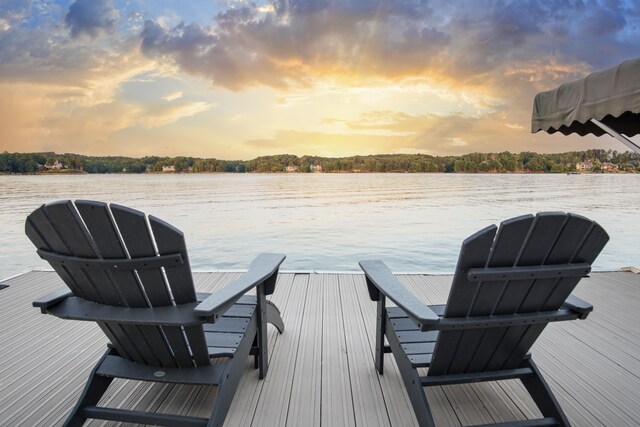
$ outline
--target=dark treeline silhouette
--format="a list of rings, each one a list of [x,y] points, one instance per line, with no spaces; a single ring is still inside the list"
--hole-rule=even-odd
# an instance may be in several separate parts
[[[489,173],[534,172],[561,173],[575,171],[578,162],[590,162],[592,171],[611,170],[611,165],[615,165],[619,171],[640,172],[640,155],[635,153],[596,149],[586,151],[546,154],[530,152],[473,153],[457,156],[434,156],[423,154],[388,154],[334,158],[312,156],[278,155],[258,157],[252,160],[223,160],[212,158],[147,156],[142,158],[85,156],[76,154],[36,153],[0,153],[0,172],[9,173],[68,172],[103,173],[193,172],[229,172],[234,173],[257,172],[410,172]]]

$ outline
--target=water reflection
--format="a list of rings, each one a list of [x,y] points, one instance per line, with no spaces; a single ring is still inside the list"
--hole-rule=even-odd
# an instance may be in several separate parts
[[[127,205],[167,220],[185,233],[193,267],[197,269],[245,268],[256,254],[269,251],[287,253],[284,269],[357,270],[358,259],[381,258],[395,271],[452,272],[461,241],[480,228],[513,216],[545,210],[572,211],[597,220],[612,235],[612,240],[598,260],[596,268],[611,269],[626,265],[640,266],[639,232],[636,226],[640,219],[637,192],[640,175],[508,175],[318,174],[171,175],[0,176],[0,278],[34,267],[46,266],[36,255],[23,230],[24,218],[41,203],[64,198],[101,200]]]

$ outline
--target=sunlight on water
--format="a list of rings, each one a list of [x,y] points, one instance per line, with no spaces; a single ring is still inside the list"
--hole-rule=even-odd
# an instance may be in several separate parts
[[[522,214],[553,210],[574,212],[596,220],[610,233],[611,241],[596,262],[595,269],[614,269],[629,265],[640,266],[640,220],[639,175],[500,175],[420,174],[244,174],[196,175],[0,176],[0,279],[34,267],[49,267],[36,256],[34,248],[24,234],[24,218],[42,203],[62,199],[90,199],[123,204],[163,219],[184,231],[193,269],[244,269],[259,252],[280,252],[288,254],[283,270],[358,270],[358,259],[383,259],[394,271],[453,272],[462,240],[485,226]]]

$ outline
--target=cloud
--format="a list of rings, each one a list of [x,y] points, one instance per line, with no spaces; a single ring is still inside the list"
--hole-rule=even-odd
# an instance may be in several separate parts
[[[499,81],[510,63],[547,60],[587,65],[589,69],[605,60],[609,63],[640,54],[636,27],[630,27],[624,14],[637,13],[633,6],[617,0],[590,1],[588,5],[581,0],[562,2],[530,2],[495,0],[469,0],[431,8],[430,2],[349,0],[340,2],[297,0],[279,0],[266,7],[242,4],[218,14],[211,26],[183,22],[171,28],[153,20],[147,21],[140,35],[145,56],[171,62],[186,72],[210,80],[216,85],[237,91],[252,86],[269,86],[277,89],[296,90],[330,79],[354,85],[366,85],[382,80],[390,83],[401,80],[423,78],[472,87],[486,85],[502,93]]]
[[[254,158],[258,155],[264,155],[283,152],[300,155],[309,155],[333,157],[337,157],[395,152],[403,149],[403,140],[396,137],[364,134],[344,134],[287,130],[280,130],[272,137],[249,140],[244,142],[246,158]]]
[[[168,102],[184,97],[182,96],[184,95],[182,91],[178,91],[167,94],[161,98]]]
[[[11,26],[12,24],[25,18],[31,10],[33,5],[33,0],[2,0],[0,10],[0,22],[7,26]]]
[[[65,17],[65,24],[70,30],[71,37],[76,38],[83,35],[93,38],[97,37],[100,33],[113,31],[119,18],[119,11],[114,7],[113,0],[75,0],[69,7],[68,12]]]
[[[94,153],[109,155],[125,152],[128,148],[110,144],[122,138],[118,133],[138,128],[146,132],[172,124],[214,108],[216,104],[201,101],[193,102],[152,103],[146,104],[118,97],[98,103],[89,103],[85,101],[86,95],[82,90],[59,86],[13,82],[0,84],[0,90],[3,95],[0,99],[0,111],[10,111],[11,114],[0,114],[0,138],[2,149],[20,151],[48,151]],[[147,146],[148,152],[153,152],[153,146]],[[139,140],[132,145],[136,146],[144,142]]]
[[[200,101],[201,102],[187,102],[169,107],[157,105],[148,106],[140,111],[139,115],[134,117],[135,123],[140,124],[149,128],[154,128],[173,123],[183,118],[190,117],[209,110],[215,106],[214,104]]]
[[[112,101],[116,95],[120,85],[137,75],[155,68],[154,62],[141,55],[134,39],[124,39],[105,45],[79,44],[69,40],[67,36],[54,28],[48,27],[34,29],[19,27],[11,29],[4,34],[0,33],[0,83],[33,84],[41,85],[44,90],[74,92],[78,103],[90,105]]]
[[[511,123],[503,112],[488,113],[472,116],[460,113],[445,115],[428,114],[420,115],[412,115],[395,111],[373,111],[362,115],[356,120],[325,119],[329,122],[343,124],[348,131],[340,134],[332,135],[307,134],[291,132],[280,132],[273,138],[250,142],[254,147],[277,146],[289,142],[298,149],[302,149],[298,154],[309,154],[303,149],[317,149],[334,150],[330,155],[338,156],[341,148],[355,154],[388,152],[393,153],[420,153],[440,155],[458,155],[474,152],[530,151],[551,152],[581,150],[594,146],[609,148],[615,148],[615,143],[607,139],[571,137],[553,138],[533,137],[518,124]]]
[[[180,24],[170,29],[155,21],[147,21],[141,34],[141,49],[147,56],[171,61],[189,73],[210,79],[214,84],[236,90],[259,85],[282,89],[312,85],[317,78],[327,77],[344,80],[374,77],[395,78],[410,75],[433,66],[448,44],[449,36],[415,17],[424,16],[429,9],[412,6],[414,2],[339,2],[329,5],[322,2],[307,2],[291,1],[277,3],[270,9],[245,6],[227,10],[215,17],[215,25],[208,27],[197,24]]]

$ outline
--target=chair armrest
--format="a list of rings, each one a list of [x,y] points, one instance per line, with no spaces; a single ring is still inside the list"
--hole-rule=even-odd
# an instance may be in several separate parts
[[[42,308],[43,312],[50,314],[62,319],[104,322],[113,322],[124,324],[158,326],[171,326],[175,327],[201,325],[208,320],[195,314],[194,309],[198,303],[194,302],[172,306],[146,307],[134,308],[130,307],[114,306],[92,302],[76,296],[72,296],[49,308]]]
[[[74,294],[68,289],[60,289],[51,293],[39,298],[35,300],[32,304],[35,307],[41,308],[42,312],[45,313],[47,308],[57,304],[61,302]]]
[[[254,259],[249,268],[249,270],[238,279],[225,287],[213,293],[194,309],[194,313],[200,316],[210,318],[214,321],[238,300],[243,295],[252,288],[257,286],[269,279],[276,274],[281,264],[285,259],[285,255],[279,254],[265,254],[260,255]]]
[[[589,313],[593,311],[593,305],[581,299],[573,294],[570,294],[565,301],[565,305],[569,308],[578,313],[580,319],[585,319]]]
[[[440,319],[438,315],[412,293],[399,281],[382,261],[361,261],[359,264],[364,272],[368,282],[374,286],[399,307],[403,309],[416,324],[421,328],[428,324],[437,324]]]

